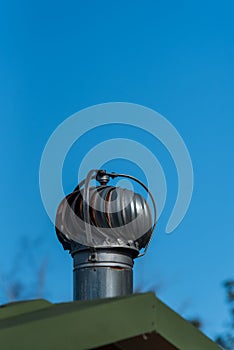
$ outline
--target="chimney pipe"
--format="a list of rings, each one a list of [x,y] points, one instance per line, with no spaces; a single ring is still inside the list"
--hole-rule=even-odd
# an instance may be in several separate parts
[[[88,249],[79,250],[72,253],[74,264],[73,276],[74,282],[74,300],[96,299],[122,296],[132,294],[133,288],[133,260],[136,255],[135,250],[126,248],[121,249],[119,248],[101,248],[93,252]]]
[[[108,174],[103,170],[91,170],[83,181],[75,188],[73,192],[64,198],[58,208],[56,218],[56,233],[65,250],[69,250],[73,260],[74,300],[87,300],[122,296],[132,294],[133,290],[133,271],[134,259],[145,254],[152,237],[156,222],[156,208],[154,200],[148,188],[137,179],[129,175],[112,173]],[[153,204],[154,212],[154,220],[152,217],[149,205],[141,195],[119,187],[107,186],[110,177],[114,178],[119,176],[129,178],[140,183],[149,194]],[[93,178],[100,183],[100,186],[90,187],[90,183]],[[139,252],[144,249],[143,253]]]

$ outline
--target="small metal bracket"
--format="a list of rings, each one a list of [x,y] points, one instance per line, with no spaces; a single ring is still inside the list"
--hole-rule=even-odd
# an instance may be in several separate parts
[[[88,258],[88,261],[91,262],[97,262],[98,261],[97,256],[97,252],[91,252],[91,253]]]

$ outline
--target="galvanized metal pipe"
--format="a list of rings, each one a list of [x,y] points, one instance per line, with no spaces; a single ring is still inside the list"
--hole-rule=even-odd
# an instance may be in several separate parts
[[[93,252],[88,249],[79,250],[72,253],[74,264],[73,276],[74,280],[74,300],[89,300],[93,299],[117,297],[132,294],[133,290],[133,260],[136,255],[136,250],[132,248],[115,248],[98,248]]]

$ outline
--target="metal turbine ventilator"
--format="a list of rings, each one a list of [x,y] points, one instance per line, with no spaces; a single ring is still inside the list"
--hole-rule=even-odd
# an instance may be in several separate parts
[[[146,253],[156,225],[156,206],[152,195],[148,188],[138,179],[130,175],[114,173],[108,173],[104,170],[91,170],[85,179],[81,181],[71,194],[67,195],[61,202],[57,211],[55,227],[57,235],[65,250],[69,250],[74,260],[74,300],[86,300],[121,296],[131,294],[133,290],[133,275],[132,270],[135,258],[142,256]],[[139,194],[124,188],[107,185],[110,180],[118,177],[127,178],[140,184],[148,193],[152,203],[154,214],[152,215],[148,202]],[[100,185],[91,187],[90,182],[95,179]]]

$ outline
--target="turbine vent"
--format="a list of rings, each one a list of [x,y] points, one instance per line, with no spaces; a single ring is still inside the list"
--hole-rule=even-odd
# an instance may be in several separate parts
[[[129,175],[112,173],[108,174],[103,170],[91,170],[87,176],[74,190],[61,201],[57,211],[55,227],[57,235],[65,250],[69,250],[74,260],[74,299],[90,299],[125,295],[132,292],[132,275],[133,259],[140,256],[144,255],[151,240],[156,223],[156,208],[154,200],[148,188],[139,180]],[[141,184],[150,196],[154,210],[153,218],[149,204],[142,195],[124,188],[107,185],[110,179],[116,177],[126,177]],[[90,182],[94,179],[99,182],[99,186],[90,186]],[[143,253],[139,252],[144,249]]]

